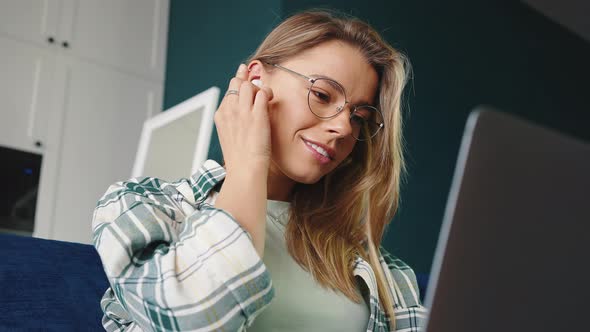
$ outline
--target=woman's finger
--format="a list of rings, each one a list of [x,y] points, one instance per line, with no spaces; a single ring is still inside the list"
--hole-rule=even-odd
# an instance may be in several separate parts
[[[228,88],[225,93],[224,98],[222,99],[220,107],[228,101],[233,101],[237,103],[239,99],[239,93],[240,87],[243,81],[237,77],[233,77],[230,81]]]
[[[237,91],[239,92],[240,87],[243,81],[240,79],[236,77],[233,77],[230,81],[229,86],[228,84],[228,89],[227,91]],[[227,96],[227,92],[226,93]]]
[[[242,82],[241,87],[240,85],[239,106],[240,110],[247,111],[251,111],[254,100],[254,96],[257,90],[257,88],[250,82],[246,80]]]
[[[268,101],[270,101],[272,100],[274,95],[273,94],[273,90],[268,87],[263,85],[261,88],[265,93]]]
[[[260,90],[256,92],[253,108],[253,112],[256,113],[267,113],[268,111],[268,105],[269,97],[266,92],[265,89],[260,89]]]
[[[244,81],[246,81],[248,78],[248,73],[247,66],[244,64],[240,64],[240,65],[238,68],[236,75],[236,77]]]
[[[240,64],[237,70],[235,77],[233,77],[230,81],[229,88],[228,86],[228,91],[230,90],[239,91],[241,85],[243,81],[245,81],[247,77],[244,76],[246,72],[247,72],[246,67],[244,64]]]

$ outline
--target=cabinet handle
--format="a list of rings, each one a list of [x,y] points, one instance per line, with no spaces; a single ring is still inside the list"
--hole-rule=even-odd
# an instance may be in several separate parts
[[[51,44],[53,44],[55,40],[54,38],[50,36],[50,37],[47,38],[47,41]]]
[[[35,144],[35,146],[40,148],[41,146],[42,148],[42,142],[40,141],[36,141]]]
[[[63,40],[62,45],[64,48],[68,48],[69,47],[69,43],[66,41],[64,41]]]

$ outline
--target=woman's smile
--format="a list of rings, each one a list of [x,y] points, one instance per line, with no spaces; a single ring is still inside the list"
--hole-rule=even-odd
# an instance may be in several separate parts
[[[312,143],[310,143],[302,139],[303,144],[305,145],[306,149],[314,159],[323,165],[328,164],[331,160],[326,151],[322,148]]]

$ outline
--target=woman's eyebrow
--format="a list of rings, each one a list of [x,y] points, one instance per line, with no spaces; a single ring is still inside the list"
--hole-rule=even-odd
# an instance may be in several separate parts
[[[331,80],[339,83],[340,85],[340,82],[339,82],[335,79],[329,76],[320,74],[310,74],[309,76],[313,78],[322,78]]]
[[[345,89],[343,85],[335,79],[329,76],[320,74],[310,74],[309,76],[313,78],[319,78],[328,79],[338,83],[344,89]],[[374,106],[372,104],[365,100],[362,100],[356,103],[349,103],[353,106],[367,106],[365,105]],[[345,92],[346,94],[346,89]]]

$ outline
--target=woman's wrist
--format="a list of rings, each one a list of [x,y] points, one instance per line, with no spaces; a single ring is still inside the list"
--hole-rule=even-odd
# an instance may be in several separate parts
[[[250,177],[255,175],[258,179],[262,179],[267,180],[270,160],[266,159],[260,159],[256,160],[250,160],[246,162],[237,163],[235,166],[225,164],[224,167],[226,171],[226,179],[229,177],[238,177],[238,178],[251,176]]]
[[[228,211],[252,237],[253,243],[260,257],[263,257],[265,236],[267,188],[267,182],[268,170],[258,165],[257,167],[245,167],[228,171],[222,188],[216,200],[215,206],[221,209]]]

